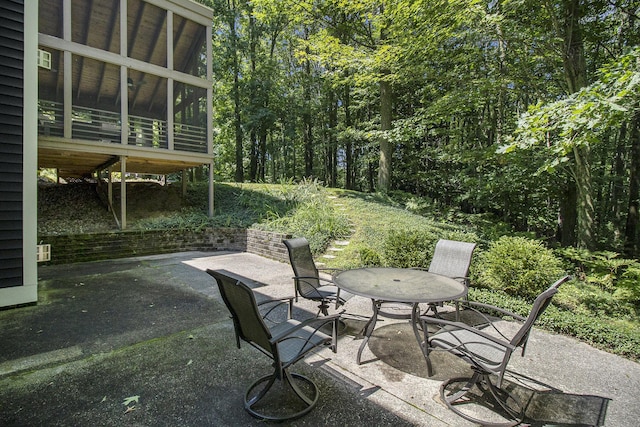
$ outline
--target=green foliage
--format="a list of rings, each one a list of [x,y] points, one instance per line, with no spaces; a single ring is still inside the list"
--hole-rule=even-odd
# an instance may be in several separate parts
[[[571,301],[564,301],[568,304],[576,306],[583,305],[593,312],[600,312],[612,316],[628,318],[634,318],[640,308],[640,263],[636,260],[619,258],[619,254],[608,251],[592,252],[584,249],[568,248],[560,248],[555,251],[564,259],[568,267],[575,271],[576,276],[582,278],[583,282],[582,286],[574,291]]]
[[[375,251],[369,248],[365,247],[360,249],[358,253],[359,255],[360,263],[364,266],[373,267],[382,265],[382,261],[380,255]]]
[[[563,285],[551,304],[537,322],[536,327],[576,337],[599,348],[628,358],[632,360],[640,361],[640,329],[630,324],[613,321],[604,316],[562,308],[557,303],[563,296],[572,291],[572,281]],[[483,289],[471,288],[469,294],[469,299],[498,306],[524,316],[528,315],[531,305],[521,299],[499,291]]]
[[[381,252],[381,256],[385,265],[393,267],[404,268],[416,267],[428,269],[436,244],[439,239],[445,239],[472,242],[476,242],[477,238],[474,234],[468,233],[458,230],[446,230],[435,228],[414,228],[396,229],[392,228],[387,232]]]
[[[414,267],[428,268],[433,252],[437,238],[433,232],[415,229],[413,230],[390,230],[385,241],[383,249],[383,258],[386,265],[393,267],[405,268]]]
[[[297,186],[285,185],[273,185],[245,184],[241,185],[225,184],[216,184],[214,190],[214,215],[211,219],[207,214],[208,206],[208,183],[203,183],[190,184],[185,199],[185,207],[180,211],[142,219],[134,223],[131,228],[147,230],[154,229],[187,229],[200,230],[207,227],[236,227],[245,228],[254,224],[285,216],[298,205]]]
[[[347,217],[336,210],[323,187],[316,181],[304,181],[293,189],[287,196],[295,202],[296,207],[286,216],[274,217],[267,221],[255,225],[256,228],[273,231],[289,233],[295,236],[306,237],[314,254],[320,254],[325,250],[332,240],[348,235],[350,228],[350,223]]]
[[[491,243],[488,249],[478,257],[478,261],[473,270],[475,280],[478,285],[501,291],[530,300],[534,298],[551,283],[560,277],[563,273],[561,262],[552,251],[546,248],[538,241],[521,237],[502,236],[499,240]]]

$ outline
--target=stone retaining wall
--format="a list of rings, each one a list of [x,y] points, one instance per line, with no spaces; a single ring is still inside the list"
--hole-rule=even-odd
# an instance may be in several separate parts
[[[51,260],[47,264],[61,264],[90,261],[188,251],[220,251],[225,250],[249,252],[288,263],[288,254],[281,240],[291,237],[284,234],[267,232],[259,230],[235,228],[222,228],[218,229],[207,229],[200,231],[180,230],[121,231],[75,235],[62,235],[38,236],[38,242],[51,245]]]

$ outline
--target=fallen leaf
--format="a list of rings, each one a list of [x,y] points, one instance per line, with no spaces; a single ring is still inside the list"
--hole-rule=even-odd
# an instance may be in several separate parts
[[[136,408],[135,405],[130,407],[128,405],[124,413],[125,414],[132,412],[137,409]]]
[[[139,403],[139,395],[135,395],[137,396],[126,397],[123,403],[124,406],[127,406],[133,402],[138,403]]]
[[[187,366],[191,365],[193,362],[193,360],[189,360],[187,363]]]

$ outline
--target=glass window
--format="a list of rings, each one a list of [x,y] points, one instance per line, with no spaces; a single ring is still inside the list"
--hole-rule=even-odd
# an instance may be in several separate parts
[[[199,152],[207,152],[207,136],[206,132],[207,126],[206,93],[206,89],[197,87],[179,82],[176,82],[174,86],[174,145],[176,150]]]
[[[204,26],[182,17],[176,14],[174,17],[174,69],[181,72],[204,78],[206,78],[206,29]]]
[[[62,0],[47,0],[39,2],[38,11],[39,15],[38,32],[60,38],[63,38]]]
[[[73,69],[72,74],[72,137],[81,139],[108,142],[117,142],[121,141],[120,120],[120,70],[118,66],[78,55],[73,55],[72,62]]]
[[[116,53],[120,53],[120,29],[119,0],[102,0],[98,1],[72,1],[72,41],[102,50]]]
[[[166,106],[167,92],[167,79],[129,68],[127,83],[128,87],[129,117],[129,144],[158,148],[167,148],[167,110]]]
[[[141,0],[128,0],[128,49],[127,56],[148,63],[164,67],[168,66],[167,65],[166,11],[158,7]]]

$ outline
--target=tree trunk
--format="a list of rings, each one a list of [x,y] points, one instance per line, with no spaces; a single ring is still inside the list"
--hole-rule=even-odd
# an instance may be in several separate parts
[[[569,94],[579,91],[583,87],[587,85],[586,62],[584,55],[584,48],[582,31],[580,21],[583,12],[581,6],[581,0],[565,0],[563,5],[564,7],[564,26],[563,43],[564,51],[563,60],[564,72]]]
[[[257,137],[255,128],[251,128],[249,140],[250,147],[249,154],[249,182],[256,182],[257,180],[258,157],[257,150]]]
[[[305,104],[303,116],[304,132],[303,136],[304,142],[305,177],[313,177],[313,155],[314,157],[311,107],[311,67],[310,60],[305,60],[305,72],[304,95]],[[310,53],[309,48],[307,48],[307,54]]]
[[[571,230],[563,226],[563,243],[585,248],[591,247],[593,240],[593,217],[594,211],[591,178],[590,152],[588,148],[575,147],[573,151],[574,157],[574,167],[573,171],[577,198],[575,209],[576,219],[570,218],[574,213],[574,208],[560,212],[560,216],[564,219],[566,225],[575,221],[577,228],[576,233],[577,241],[569,241]],[[581,0],[563,0],[563,25],[562,29],[563,49],[563,67],[568,90],[570,94],[578,91],[587,84],[586,63],[584,55],[583,38],[580,21],[582,15]],[[560,205],[568,208],[568,203]]]
[[[563,190],[561,191],[559,203],[558,226],[558,241],[564,246],[571,246],[575,244],[576,240],[577,202],[577,193],[575,181],[566,182]]]
[[[328,154],[327,158],[328,162],[329,178],[329,186],[334,188],[337,187],[337,145],[336,136],[338,120],[338,116],[337,103],[334,90],[329,88],[328,101],[328,111],[329,115],[328,132]]]
[[[231,45],[232,65],[234,77],[233,91],[234,107],[235,148],[235,182],[244,182],[243,153],[243,133],[241,123],[241,113],[240,96],[239,77],[240,73],[239,66],[237,41],[236,22],[236,5],[235,1],[228,2],[229,10],[229,22]]]
[[[384,193],[390,191],[390,182],[392,163],[392,147],[387,137],[381,136],[379,139],[380,154],[378,174],[378,191]],[[387,131],[391,129],[392,117],[392,92],[390,83],[384,80],[380,81],[380,104],[381,126],[381,131]]]
[[[249,19],[249,59],[251,72],[250,83],[249,101],[251,105],[251,112],[255,118],[258,102],[257,87],[256,64],[257,60],[256,55],[256,47],[258,42],[255,17],[250,12]],[[259,125],[254,117],[252,121],[250,135],[250,161],[249,180],[252,182],[257,182],[259,177],[258,172],[259,154],[257,128]]]
[[[380,154],[378,172],[378,192],[387,193],[390,189],[392,158],[393,151],[390,142],[386,136],[382,135],[379,139],[379,146]],[[380,129],[383,133],[391,129],[392,121],[392,92],[391,83],[385,79],[387,72],[383,71],[379,84],[380,88]],[[380,37],[381,45],[386,39],[386,30],[383,25],[380,32]],[[381,6],[381,14],[385,7]]]
[[[353,172],[354,168],[353,161],[353,141],[349,136],[345,143],[346,168],[345,175],[345,189],[354,189],[354,181]],[[346,84],[344,92],[344,97],[345,125],[345,129],[350,129],[352,125],[351,119],[350,102],[350,86]]]
[[[640,215],[640,120],[640,114],[636,113],[632,121],[630,133],[631,141],[630,164],[630,176],[629,199],[628,210],[625,230],[624,249],[625,255],[631,257],[635,257],[638,251],[637,234]]]
[[[267,136],[267,125],[263,122],[260,128],[258,146],[258,162],[257,179],[262,182],[266,181],[265,180],[266,174],[266,166]]]
[[[595,210],[593,200],[593,195],[591,173],[589,162],[590,156],[590,151],[588,147],[574,147],[575,169],[575,177],[577,193],[577,246],[580,248],[593,249],[595,243],[593,233]]]

